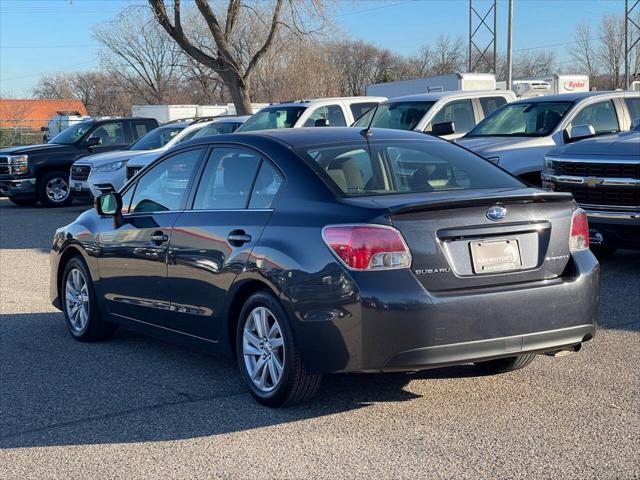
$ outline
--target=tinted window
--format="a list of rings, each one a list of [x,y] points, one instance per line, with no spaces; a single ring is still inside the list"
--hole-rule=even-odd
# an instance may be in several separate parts
[[[98,127],[90,133],[90,138],[101,138],[101,145],[107,146],[112,145],[127,145],[123,122],[109,122]]]
[[[329,126],[346,126],[346,122],[341,108],[337,105],[331,105],[320,107],[314,110],[304,124],[305,127],[315,127],[318,120],[326,120]]]
[[[53,138],[49,143],[60,144],[66,144],[70,145],[76,142],[93,126],[93,122],[82,122],[71,126],[67,128]]]
[[[155,165],[138,180],[133,197],[130,210],[132,213],[147,212],[172,211],[181,209],[188,193],[190,182],[202,151],[200,148],[179,153],[170,157]]]
[[[262,158],[257,153],[235,148],[220,148],[212,151],[200,181],[193,209],[210,209],[214,210],[229,209],[242,209],[247,207],[254,179]]]
[[[480,103],[484,112],[484,116],[487,116],[500,107],[506,104],[507,102],[505,98],[500,96],[495,97],[483,97],[479,98]]]
[[[605,101],[592,104],[585,107],[572,119],[570,127],[586,125],[590,125],[594,127],[596,134],[602,134],[618,132],[619,128],[617,118],[612,101]]]
[[[442,107],[440,111],[435,115],[427,127],[427,131],[431,131],[431,126],[435,124],[447,122],[454,122],[455,133],[465,133],[472,129],[475,125],[475,119],[472,101],[468,99],[448,103]]]
[[[405,130],[413,130],[428,111],[433,106],[434,102],[404,102],[382,103],[370,113],[369,112],[354,124],[354,126],[363,127],[369,126],[369,121],[372,128],[387,128]]]
[[[183,142],[187,141],[193,138],[202,128],[198,129],[196,128],[184,134],[176,143],[179,144]]]
[[[503,171],[477,156],[461,148],[449,144],[415,140],[411,142],[401,142],[371,141],[370,145],[362,144],[330,146],[308,150],[301,149],[297,152],[314,165],[324,179],[348,196],[427,192],[455,190],[522,187],[521,183]]]
[[[144,122],[132,121],[134,141],[142,137],[148,133],[148,132],[154,128],[150,126],[150,125]]]
[[[219,122],[210,124],[197,131],[193,138],[199,138],[207,136],[232,133],[241,125],[241,123],[229,122]]]
[[[533,137],[549,135],[555,128],[573,104],[572,102],[541,102],[528,102],[508,104],[497,110],[487,117],[468,133],[467,137],[480,136],[524,136]]]
[[[276,196],[284,180],[282,176],[276,168],[269,161],[264,160],[261,165],[260,170],[256,179],[248,208],[272,208]]]
[[[377,105],[377,102],[367,102],[363,103],[354,103],[350,105],[350,109],[354,119],[355,120],[359,119],[363,115]]]
[[[287,128],[292,128],[307,107],[305,106],[277,106],[264,108],[249,118],[237,131],[252,131],[268,129]]]
[[[626,98],[625,101],[630,113],[631,120],[640,119],[640,96],[635,98]]]
[[[153,130],[128,148],[132,150],[150,150],[160,148],[163,146],[186,127],[182,126],[166,126],[164,127],[160,127]]]

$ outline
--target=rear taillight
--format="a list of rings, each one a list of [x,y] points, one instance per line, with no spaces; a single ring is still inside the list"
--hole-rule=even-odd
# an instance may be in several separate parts
[[[378,270],[402,268],[410,267],[411,261],[411,255],[400,233],[393,227],[373,225],[343,225],[339,226],[328,226],[323,229],[323,238],[325,242],[341,261],[348,267],[355,270]]]
[[[570,244],[570,250],[573,252],[589,249],[589,236],[587,215],[584,210],[579,208],[573,212],[571,225]]]

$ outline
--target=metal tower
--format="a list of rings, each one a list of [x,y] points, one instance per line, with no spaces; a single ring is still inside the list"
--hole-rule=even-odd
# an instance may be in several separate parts
[[[640,26],[637,22],[640,17],[640,0],[625,0],[624,40],[624,59],[625,71],[624,84],[626,89],[630,88],[631,82],[631,74],[635,76],[640,75],[638,71],[632,72],[630,71],[631,67],[630,62],[631,53],[636,46],[640,43]],[[631,17],[634,10],[638,15],[635,20]],[[636,64],[633,68],[637,68]]]
[[[469,0],[469,31],[468,54],[468,71],[473,72],[480,66],[491,69],[492,73],[496,73],[497,51],[496,33],[497,31],[497,0],[493,0],[487,10],[477,10],[474,6],[474,0]],[[490,59],[487,55],[492,47],[494,56]],[[492,26],[490,18],[491,14],[493,18]],[[485,39],[488,32],[489,40]],[[479,0],[475,0],[476,5]],[[636,0],[637,4],[640,0]]]

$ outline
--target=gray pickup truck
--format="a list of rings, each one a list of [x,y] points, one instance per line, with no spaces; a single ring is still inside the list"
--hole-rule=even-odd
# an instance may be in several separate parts
[[[551,150],[546,156],[542,176],[543,186],[555,191],[571,192],[578,203],[587,213],[588,217],[591,248],[597,253],[611,253],[617,248],[627,248],[640,249],[640,120],[635,120],[636,127],[632,131],[585,140]]]

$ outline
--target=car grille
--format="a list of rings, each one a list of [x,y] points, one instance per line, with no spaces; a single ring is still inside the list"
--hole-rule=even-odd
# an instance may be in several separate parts
[[[91,167],[86,165],[74,165],[71,169],[71,180],[87,180],[91,171]]]
[[[554,161],[552,167],[553,174],[560,175],[587,177],[605,177],[628,178],[640,179],[640,163],[635,164],[627,163],[609,163],[599,162],[595,163],[583,162],[562,162]]]
[[[142,169],[142,167],[139,167],[133,166],[131,167],[127,167],[127,179],[130,179]]]
[[[640,188],[626,187],[603,187],[605,186],[593,187],[582,186],[563,184],[555,184],[553,188],[557,191],[572,193],[574,198],[578,204],[591,205],[640,207]]]
[[[5,175],[9,174],[9,172],[8,157],[0,157],[0,175]]]

